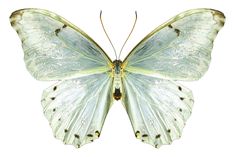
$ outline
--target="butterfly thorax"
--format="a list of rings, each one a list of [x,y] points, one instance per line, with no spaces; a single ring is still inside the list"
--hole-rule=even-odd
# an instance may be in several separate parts
[[[113,67],[112,71],[114,79],[113,94],[114,99],[116,100],[120,100],[120,99],[122,95],[121,90],[122,92],[121,86],[122,88],[121,84],[122,70],[122,61],[120,60],[114,60],[113,62],[113,66],[111,67]]]

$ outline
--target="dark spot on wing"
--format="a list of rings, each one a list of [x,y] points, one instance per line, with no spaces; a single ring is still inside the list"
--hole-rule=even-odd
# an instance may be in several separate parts
[[[74,134],[75,138],[79,139],[81,137],[77,134]]]
[[[61,29],[59,28],[55,30],[56,37],[57,35],[58,37],[58,33],[59,33]]]
[[[92,142],[95,140],[90,140]]]
[[[219,24],[222,28],[223,27],[225,22],[222,20],[220,22],[219,20]]]
[[[169,28],[173,28],[173,27],[170,23],[168,26]]]
[[[174,30],[177,34],[178,37],[180,33],[180,30],[178,29],[174,29]]]
[[[169,133],[172,131],[169,129],[166,131]]]
[[[67,26],[65,23],[62,27],[62,28],[66,28]]]
[[[51,97],[51,100],[55,100],[55,97]]]
[[[160,134],[156,135],[155,139],[156,138],[157,139],[161,137],[161,135]]]
[[[23,44],[25,42],[26,38],[22,38],[24,39],[21,39],[21,43]]]
[[[148,137],[148,135],[147,134],[143,134],[142,137]]]
[[[91,134],[87,134],[88,137],[93,137],[93,135]]]
[[[174,117],[174,121],[177,121],[176,117],[175,119]]]
[[[12,27],[14,27],[16,23],[16,22],[17,21],[13,20],[10,22]]]
[[[69,131],[66,129],[64,129],[64,132],[67,133]]]
[[[176,28],[175,28],[170,24],[167,26],[171,29],[174,29],[175,33],[177,33],[177,36],[179,36],[180,32],[180,30]]]
[[[80,144],[77,144],[77,148],[80,148]]]
[[[61,118],[59,118],[58,121],[61,121]]]
[[[98,136],[96,137],[100,137],[100,133],[97,129],[95,132],[95,134]]]
[[[58,33],[63,29],[67,27],[67,25],[65,24],[60,28],[56,29],[55,32],[56,36],[58,36]]]
[[[182,90],[182,89],[179,85],[178,88],[181,92]]]
[[[181,98],[179,99],[183,101],[185,99],[183,97],[179,97]]]
[[[140,131],[136,131],[135,134],[136,139],[140,133]]]
[[[53,111],[54,112],[57,110],[54,108]]]
[[[180,107],[179,111],[182,112],[182,109]]]
[[[158,146],[158,144],[156,144],[155,147],[156,149]]]
[[[53,90],[54,92],[57,88],[57,86],[54,86]]]

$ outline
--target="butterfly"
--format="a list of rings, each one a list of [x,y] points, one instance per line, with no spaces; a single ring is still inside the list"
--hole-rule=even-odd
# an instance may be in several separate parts
[[[61,140],[66,144],[73,145],[78,148],[99,138],[107,114],[114,100],[121,100],[131,122],[135,136],[143,142],[150,144],[157,148],[163,145],[170,144],[174,140],[180,138],[183,129],[187,120],[191,114],[194,101],[192,91],[176,81],[192,81],[200,79],[208,69],[211,58],[211,53],[213,46],[213,42],[218,32],[223,26],[225,21],[225,17],[223,13],[219,11],[211,9],[194,9],[186,11],[177,15],[155,29],[136,45],[122,62],[118,57],[113,62],[100,46],[90,37],[80,29],[60,16],[47,10],[37,9],[24,9],[15,11],[11,14],[10,19],[11,24],[18,34],[22,42],[22,46],[24,51],[24,60],[27,68],[31,75],[38,80],[45,81],[59,81],[43,91],[41,102],[42,104],[44,113],[49,122],[55,137]]]

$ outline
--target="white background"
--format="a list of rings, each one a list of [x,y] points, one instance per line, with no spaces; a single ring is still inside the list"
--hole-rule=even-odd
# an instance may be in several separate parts
[[[0,87],[0,156],[22,156],[26,157],[31,156],[84,157],[102,156],[106,157],[110,156],[114,157],[129,156],[171,157],[226,156],[236,156],[236,130],[235,126],[236,116],[236,105],[235,101],[236,95],[236,79],[235,75],[236,61],[236,12],[235,5],[233,0],[158,0],[151,1],[147,0],[140,1],[136,0],[102,1],[76,0],[72,1],[68,0],[39,0],[35,2],[32,0],[0,0]],[[100,138],[94,142],[86,145],[79,149],[64,144],[60,141],[54,138],[50,127],[46,119],[43,114],[40,102],[42,90],[53,83],[51,82],[40,82],[33,79],[26,69],[23,60],[23,53],[20,41],[17,35],[10,25],[9,20],[10,13],[15,10],[28,7],[34,7],[48,9],[64,17],[73,23],[78,26],[88,34],[114,59],[114,54],[102,29],[99,20],[99,11],[103,9],[103,15],[104,23],[117,50],[119,50],[130,30],[134,19],[134,11],[138,10],[138,19],[136,27],[122,54],[123,59],[132,48],[148,33],[153,29],[173,16],[183,11],[194,8],[206,7],[217,9],[225,13],[226,19],[226,23],[224,27],[217,36],[212,55],[212,61],[209,70],[205,76],[196,82],[186,82],[182,83],[193,90],[195,101],[192,115],[188,121],[181,139],[175,141],[170,145],[156,149],[150,145],[141,142],[135,139],[128,117],[120,102],[115,102],[108,115]]]

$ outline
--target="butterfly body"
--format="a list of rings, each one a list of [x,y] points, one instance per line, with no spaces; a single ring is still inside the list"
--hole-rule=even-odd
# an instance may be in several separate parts
[[[108,112],[114,100],[121,100],[121,101],[127,112],[132,125],[135,137],[146,143],[150,144],[158,148],[162,145],[170,144],[173,141],[181,137],[183,129],[187,120],[191,116],[194,99],[191,90],[182,85],[178,81],[192,81],[200,79],[205,73],[209,67],[214,40],[217,34],[224,24],[225,17],[222,12],[212,9],[208,9],[202,8],[189,10],[177,15],[155,29],[139,42],[122,62],[119,58],[113,61],[109,57],[97,43],[83,31],[65,19],[58,15],[49,11],[40,9],[23,9],[13,12],[10,18],[11,25],[16,31],[21,39],[24,52],[24,59],[28,70],[36,79],[46,81],[59,81],[43,91],[41,102],[45,116],[49,122],[55,137],[65,143],[80,147],[85,144],[92,142],[100,136],[103,125]]]
[[[113,91],[113,96],[115,100],[120,100],[122,96],[122,92],[121,94],[122,88],[122,79],[121,81],[123,72],[122,65],[122,61],[120,60],[114,60],[113,62],[113,66],[111,67],[113,67],[112,71],[113,75],[112,75],[114,80]]]

